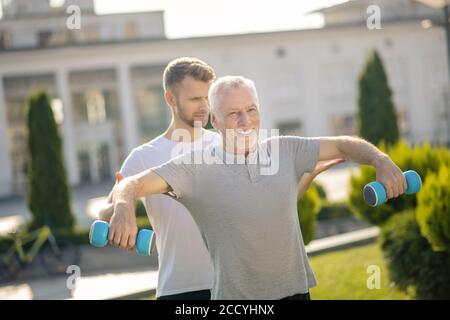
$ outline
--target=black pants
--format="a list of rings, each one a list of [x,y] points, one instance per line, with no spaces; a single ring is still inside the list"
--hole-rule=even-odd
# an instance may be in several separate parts
[[[308,293],[300,294],[298,294],[291,296],[280,299],[283,300],[311,300],[309,292]]]
[[[157,300],[211,300],[211,291],[209,290],[198,290],[200,291],[195,291],[182,293],[178,294],[163,296],[158,297]]]
[[[157,300],[211,300],[211,294],[210,290],[199,290],[201,291],[196,291],[183,293],[179,294],[163,296],[158,297]],[[283,300],[311,300],[309,292],[308,293],[302,294],[298,294],[280,299]]]

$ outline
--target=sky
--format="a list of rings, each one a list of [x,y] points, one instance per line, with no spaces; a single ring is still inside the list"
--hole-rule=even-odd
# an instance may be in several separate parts
[[[197,36],[272,31],[312,28],[317,28],[323,26],[323,18],[321,14],[306,14],[314,10],[349,1],[350,0],[94,0],[96,14],[103,14],[133,12],[162,10],[165,12],[164,16],[166,36],[170,38],[179,38]],[[58,5],[64,4],[64,0],[49,0],[51,4]],[[3,13],[0,5],[0,19]]]
[[[307,13],[317,9],[348,1],[349,0],[94,0],[96,14],[103,14],[163,10],[164,14],[166,37],[171,38],[180,38],[197,36],[272,31],[287,30],[309,28],[315,28],[323,26],[323,18],[321,14],[314,14],[306,15]],[[55,5],[61,5],[65,0],[48,0]],[[2,14],[0,5],[0,19]]]
[[[323,17],[319,14],[315,14],[305,17],[306,13],[319,8],[345,2],[347,0],[144,0],[95,0],[95,9],[98,14],[155,10],[165,10],[165,30],[168,38],[179,38],[197,36],[203,36],[223,34],[256,32],[273,31],[319,27],[323,26]]]

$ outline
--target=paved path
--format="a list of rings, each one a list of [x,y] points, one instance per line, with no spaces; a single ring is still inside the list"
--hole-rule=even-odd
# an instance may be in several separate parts
[[[120,272],[114,272],[98,275],[93,275],[81,276],[75,290],[69,290],[67,286],[68,277],[64,276],[50,279],[37,279],[11,284],[0,288],[0,300],[10,299],[19,300],[53,300],[72,299],[97,300],[112,299],[156,288],[157,282],[158,271],[151,271],[139,269]]]

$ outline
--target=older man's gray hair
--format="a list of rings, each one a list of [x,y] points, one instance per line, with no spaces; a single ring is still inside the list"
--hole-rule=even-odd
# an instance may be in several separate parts
[[[253,97],[256,105],[259,109],[259,102],[257,93],[255,85],[253,81],[249,79],[245,78],[241,76],[225,76],[217,79],[210,87],[208,96],[212,113],[216,112],[221,99],[230,89],[243,88],[247,89]]]

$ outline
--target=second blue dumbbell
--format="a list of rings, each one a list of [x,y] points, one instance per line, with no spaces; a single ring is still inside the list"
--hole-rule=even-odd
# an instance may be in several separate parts
[[[106,221],[96,220],[91,227],[89,236],[90,244],[96,247],[103,247],[107,245],[108,241],[109,225]],[[153,237],[153,230],[143,229],[139,231],[136,240],[136,250],[139,254],[149,256]]]
[[[369,206],[377,206],[382,204],[387,201],[387,197],[385,189],[383,185],[379,181],[375,181],[365,185],[363,192],[364,199]],[[404,177],[405,176],[407,184],[407,188],[405,192],[406,195],[410,195],[416,193],[421,189],[422,183],[421,179],[418,173],[412,170],[410,170],[403,172]]]

